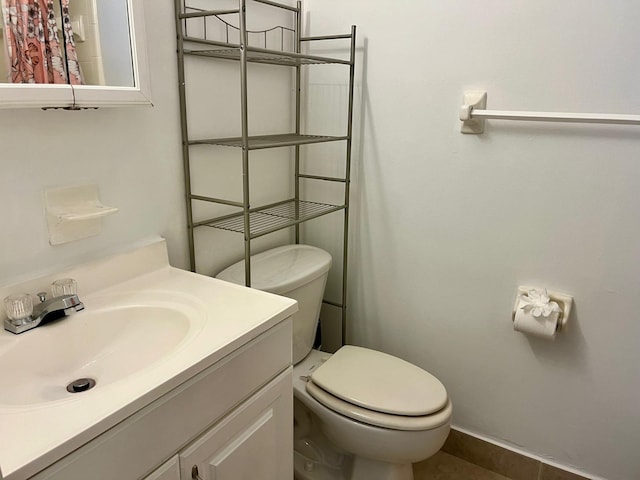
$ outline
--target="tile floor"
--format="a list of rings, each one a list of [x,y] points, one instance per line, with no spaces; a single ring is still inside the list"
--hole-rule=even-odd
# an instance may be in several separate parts
[[[509,478],[486,469],[440,450],[436,455],[425,461],[414,465],[414,480],[511,480]]]
[[[443,449],[433,457],[413,466],[415,480],[587,480],[586,478],[554,467],[533,459],[465,434],[452,429]]]

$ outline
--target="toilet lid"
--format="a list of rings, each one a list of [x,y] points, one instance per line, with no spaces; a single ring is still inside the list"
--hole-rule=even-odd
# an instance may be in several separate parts
[[[418,367],[399,358],[374,350],[353,346],[343,346],[324,363],[315,370],[311,376],[311,381],[320,388],[346,402],[370,410],[386,414],[409,416],[426,416],[442,410],[449,402],[446,390],[440,381],[432,375]]]

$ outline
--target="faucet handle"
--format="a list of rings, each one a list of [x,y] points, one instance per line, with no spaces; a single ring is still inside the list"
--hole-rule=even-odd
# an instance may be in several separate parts
[[[77,294],[77,283],[75,279],[69,278],[62,278],[54,281],[51,286],[52,292],[53,297],[57,297],[65,295]]]
[[[20,325],[30,318],[33,312],[33,303],[31,295],[25,293],[21,294],[15,294],[7,296],[4,300],[5,307],[8,319],[15,325]]]

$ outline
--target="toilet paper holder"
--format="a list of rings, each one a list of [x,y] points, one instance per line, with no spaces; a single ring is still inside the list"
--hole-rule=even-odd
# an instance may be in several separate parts
[[[547,290],[547,293],[551,301],[556,302],[560,308],[560,309],[556,331],[560,331],[566,325],[571,313],[573,301],[573,297],[567,294]],[[512,321],[515,321],[516,312],[519,306],[521,296],[528,296],[530,290],[543,290],[543,288],[527,286],[519,286],[512,313]]]

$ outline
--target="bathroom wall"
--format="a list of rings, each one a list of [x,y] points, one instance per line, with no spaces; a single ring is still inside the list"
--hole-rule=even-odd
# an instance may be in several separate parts
[[[640,189],[639,127],[508,123],[490,120],[483,136],[460,135],[458,113],[464,89],[487,89],[489,109],[629,113],[640,114],[640,65],[635,54],[638,37],[634,19],[640,15],[640,5],[628,2],[528,1],[387,2],[322,0],[305,0],[306,22],[315,34],[346,32],[352,23],[358,25],[359,51],[352,229],[351,247],[349,341],[394,353],[431,371],[444,382],[454,402],[454,424],[466,431],[599,479],[626,480],[640,477],[640,428],[640,361],[638,312],[640,308],[640,218],[637,193]],[[512,330],[511,313],[518,285],[535,285],[573,294],[576,308],[566,331],[554,342],[532,339]],[[311,74],[308,91],[344,88],[344,84]],[[334,126],[327,110],[326,128]]]
[[[633,20],[640,15],[640,6],[629,2],[473,1],[443,2],[306,0],[305,24],[316,34],[346,31],[357,23],[359,39],[351,250],[349,340],[397,354],[428,369],[444,382],[453,400],[457,427],[597,478],[624,480],[640,477],[640,460],[634,451],[640,442],[638,323],[640,271],[637,193],[640,181],[637,127],[534,125],[490,122],[483,136],[461,136],[457,116],[463,89],[488,89],[490,108],[638,113],[640,106]],[[118,251],[157,235],[167,238],[173,265],[186,267],[187,261],[172,2],[145,1],[149,58],[154,106],[80,111],[0,110],[1,173],[0,285]],[[41,198],[43,189],[81,183],[98,183],[104,203],[121,208],[119,213],[105,219],[102,235],[65,245],[49,246]],[[511,311],[517,285],[539,285],[575,295],[576,311],[567,331],[553,343],[529,339],[511,330]],[[237,91],[224,90],[235,77],[223,61],[215,77],[191,79],[201,88],[221,88],[214,105],[192,114],[231,131],[236,118]],[[279,75],[257,65],[253,99],[261,114],[251,126],[257,134],[270,130],[273,112],[287,114]],[[203,229],[199,234],[202,271],[213,272],[239,256],[237,237]],[[332,105],[344,105],[344,83],[311,74],[307,101],[320,108],[329,91]],[[291,187],[276,180],[291,167],[267,156],[254,181],[284,190]],[[236,166],[225,158],[220,164],[204,164],[208,176],[240,178]],[[332,109],[320,110],[312,125],[327,134],[338,128]],[[327,244],[338,240],[340,218],[328,222]],[[266,191],[256,193],[256,202],[271,200]],[[338,289],[334,274],[329,290],[333,296]]]
[[[29,277],[38,272],[55,271],[64,265],[73,264],[126,249],[150,237],[161,235],[168,239],[171,262],[179,267],[187,265],[182,172],[180,148],[173,11],[172,2],[145,1],[145,9],[153,107],[102,108],[97,110],[69,111],[30,109],[12,110],[0,109],[0,142],[1,146],[0,206],[0,284],[8,284],[19,278]],[[84,183],[98,183],[104,204],[119,207],[120,213],[104,219],[103,232],[98,236],[55,247],[49,245],[42,198],[43,189]]]

